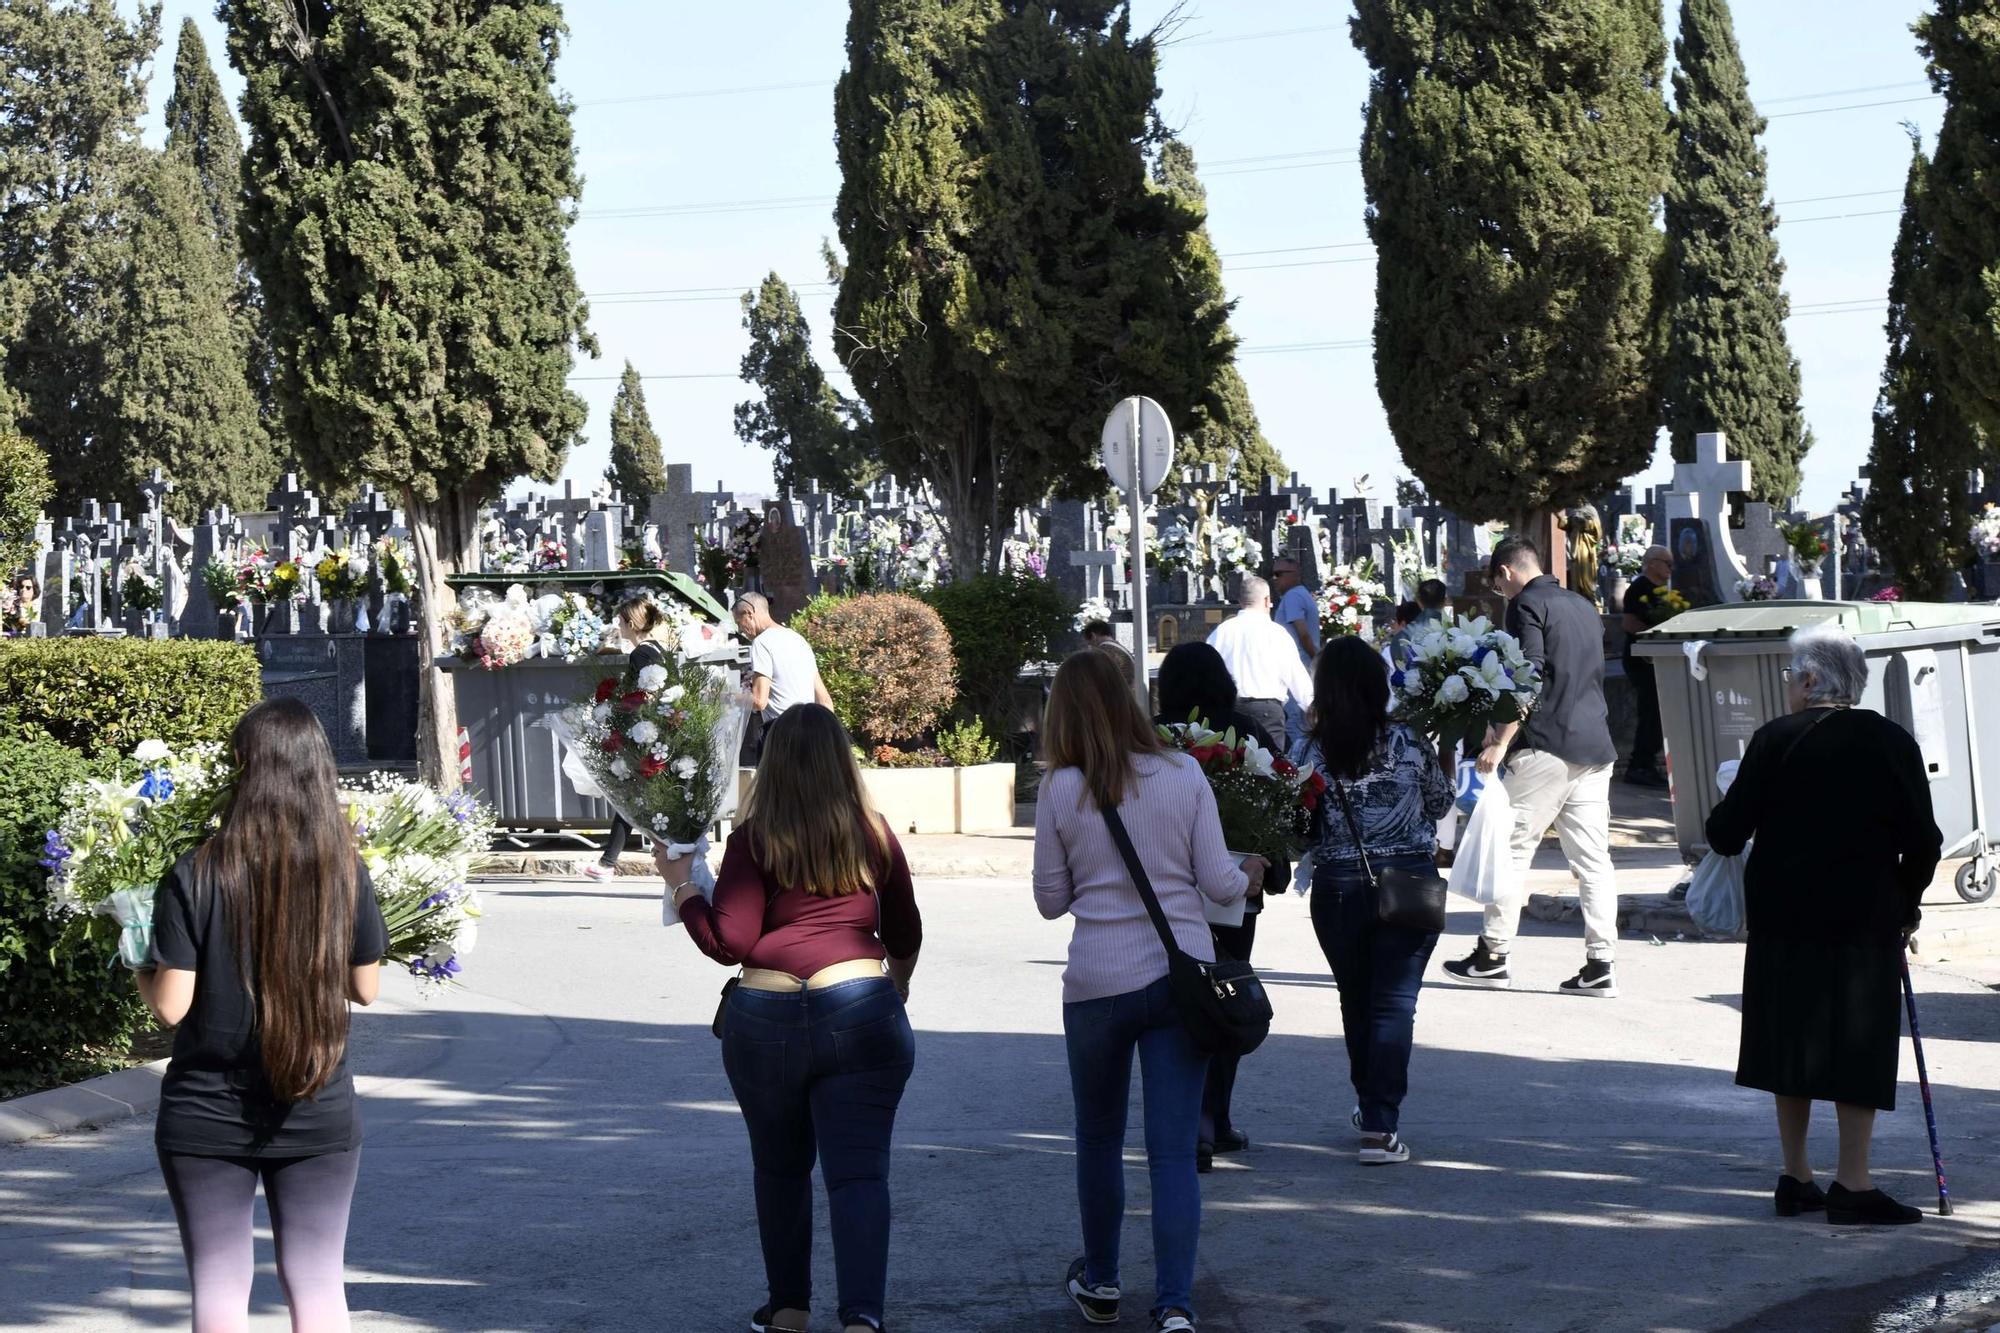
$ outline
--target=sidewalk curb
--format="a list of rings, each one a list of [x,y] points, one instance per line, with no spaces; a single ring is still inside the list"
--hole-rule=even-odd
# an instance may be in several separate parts
[[[85,1081],[0,1102],[0,1144],[20,1143],[91,1127],[97,1127],[153,1111],[159,1103],[161,1083],[168,1061],[164,1059],[103,1075]]]

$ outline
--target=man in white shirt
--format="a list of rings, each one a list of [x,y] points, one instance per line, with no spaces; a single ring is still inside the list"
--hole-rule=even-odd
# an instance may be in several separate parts
[[[1297,639],[1271,619],[1270,585],[1258,576],[1245,576],[1238,596],[1239,612],[1216,628],[1207,641],[1220,654],[1238,688],[1237,708],[1274,736],[1287,734],[1285,702],[1292,702],[1303,714],[1312,704],[1312,683],[1299,655]]]
[[[766,727],[790,708],[802,702],[816,702],[830,709],[834,704],[825,688],[810,644],[798,633],[776,623],[771,616],[767,599],[761,593],[749,592],[738,595],[732,613],[739,632],[750,642],[752,679],[746,701]]]

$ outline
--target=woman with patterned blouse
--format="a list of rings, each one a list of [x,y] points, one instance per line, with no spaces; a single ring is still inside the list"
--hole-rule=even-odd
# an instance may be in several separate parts
[[[1389,716],[1390,691],[1384,659],[1356,636],[1330,642],[1317,661],[1314,684],[1314,724],[1303,756],[1320,768],[1337,790],[1325,808],[1325,826],[1316,849],[1310,908],[1316,934],[1335,976],[1357,1105],[1350,1121],[1363,1137],[1359,1157],[1366,1166],[1407,1162],[1410,1152],[1397,1133],[1412,1047],[1417,995],[1438,935],[1379,922],[1361,854],[1377,874],[1390,867],[1429,868],[1434,862],[1436,824],[1452,803],[1453,789],[1430,742]],[[1358,850],[1339,798],[1344,795],[1364,842]]]

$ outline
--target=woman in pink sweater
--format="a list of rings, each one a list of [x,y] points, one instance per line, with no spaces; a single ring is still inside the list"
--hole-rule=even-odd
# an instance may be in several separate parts
[[[1119,1251],[1124,1199],[1122,1156],[1134,1050],[1142,1063],[1157,1289],[1151,1316],[1159,1333],[1193,1329],[1191,1293],[1200,1215],[1196,1148],[1206,1063],[1177,1017],[1167,980],[1168,958],[1108,829],[1103,811],[1119,811],[1180,947],[1198,959],[1214,960],[1201,898],[1228,904],[1258,890],[1265,863],[1251,857],[1240,870],[1225,846],[1213,793],[1197,765],[1186,756],[1165,751],[1123,672],[1104,654],[1085,651],[1065,660],[1054,680],[1042,734],[1047,771],[1038,799],[1033,884],[1038,909],[1050,920],[1068,913],[1075,921],[1064,978],[1064,1025],[1077,1122],[1077,1180],[1085,1253],[1069,1267],[1065,1290],[1090,1323],[1117,1320]]]

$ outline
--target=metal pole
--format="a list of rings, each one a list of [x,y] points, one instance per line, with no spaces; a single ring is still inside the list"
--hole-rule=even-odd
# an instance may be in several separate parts
[[[1141,706],[1149,718],[1152,714],[1147,666],[1148,636],[1148,614],[1146,580],[1146,545],[1144,529],[1145,498],[1142,487],[1141,438],[1142,406],[1137,398],[1126,400],[1130,410],[1130,475],[1128,481],[1127,498],[1132,510],[1132,572],[1134,623],[1135,688]]]

